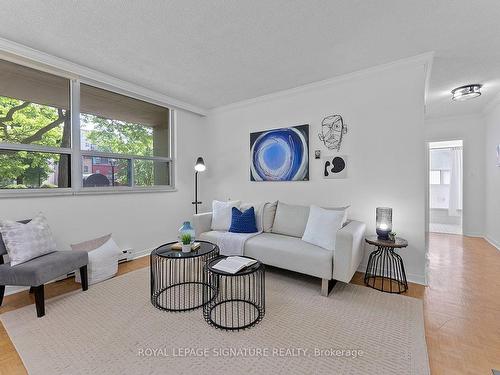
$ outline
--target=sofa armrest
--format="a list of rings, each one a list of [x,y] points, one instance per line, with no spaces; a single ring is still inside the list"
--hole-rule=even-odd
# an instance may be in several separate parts
[[[366,226],[364,223],[357,221],[351,221],[337,232],[335,249],[333,259],[333,272],[332,277],[333,279],[348,283],[352,278],[354,274],[357,270],[364,256],[364,241]]]
[[[194,214],[193,217],[193,225],[195,230],[196,236],[197,237],[202,233],[206,232],[211,231],[212,212],[208,212],[206,213]]]

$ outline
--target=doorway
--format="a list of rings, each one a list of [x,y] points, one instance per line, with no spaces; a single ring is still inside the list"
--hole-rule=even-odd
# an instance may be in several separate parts
[[[451,140],[453,141],[429,142],[429,231],[437,233],[462,234],[463,210],[463,140]]]

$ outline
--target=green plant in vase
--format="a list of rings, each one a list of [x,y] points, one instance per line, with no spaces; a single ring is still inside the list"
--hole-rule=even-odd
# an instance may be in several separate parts
[[[190,252],[191,250],[191,244],[192,238],[191,234],[187,233],[185,233],[181,235],[182,251],[183,252]]]

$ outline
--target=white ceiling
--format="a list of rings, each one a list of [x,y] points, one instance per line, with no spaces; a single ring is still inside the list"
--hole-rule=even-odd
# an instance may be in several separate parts
[[[0,0],[3,16],[0,25],[0,36],[28,46],[72,61],[202,107],[211,108],[324,79],[426,52],[435,51],[427,108],[429,117],[478,113],[500,90],[500,3],[496,0],[380,0],[376,1],[356,0],[150,0],[26,0],[22,1]],[[449,92],[453,87],[476,82],[485,84],[483,97],[469,102],[451,102]]]

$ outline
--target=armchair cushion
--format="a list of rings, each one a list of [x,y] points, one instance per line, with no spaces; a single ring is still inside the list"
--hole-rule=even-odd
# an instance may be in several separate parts
[[[14,266],[12,266],[8,263],[0,265],[0,285],[33,286],[38,286],[66,274],[78,269],[88,263],[88,254],[84,251],[56,251],[51,253],[32,259],[24,263]]]

